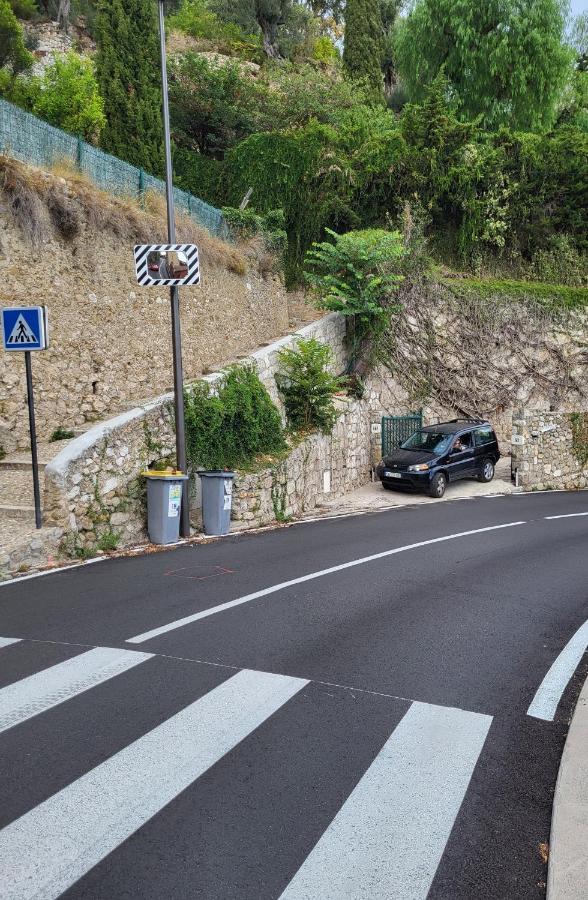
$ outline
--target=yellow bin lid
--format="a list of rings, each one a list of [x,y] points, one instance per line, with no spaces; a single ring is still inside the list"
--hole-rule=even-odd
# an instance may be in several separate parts
[[[188,478],[189,476],[179,470],[164,469],[166,470],[146,470],[141,473],[142,476],[149,478],[168,479],[183,480]]]

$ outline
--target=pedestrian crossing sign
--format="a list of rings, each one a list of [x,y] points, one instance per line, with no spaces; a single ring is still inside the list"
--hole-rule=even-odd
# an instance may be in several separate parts
[[[45,350],[48,344],[47,309],[41,305],[33,307],[25,307],[5,308],[1,309],[2,317],[2,328],[3,346],[6,351],[18,351]]]

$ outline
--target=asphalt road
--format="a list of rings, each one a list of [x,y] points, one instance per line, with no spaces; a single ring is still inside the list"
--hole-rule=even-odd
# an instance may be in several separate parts
[[[547,673],[588,618],[588,493],[522,495],[441,503],[295,526],[142,556],[130,556],[0,587],[0,898],[164,898],[381,898],[492,898],[544,897],[552,795],[571,712],[588,667],[586,654],[554,688]],[[552,702],[554,721],[527,714]]]

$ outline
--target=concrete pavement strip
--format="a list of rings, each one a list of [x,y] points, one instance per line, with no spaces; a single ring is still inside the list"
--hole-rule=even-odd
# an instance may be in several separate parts
[[[584,900],[588,895],[588,680],[587,679],[576,705],[561,761],[555,792],[552,819],[548,875],[547,900]]]

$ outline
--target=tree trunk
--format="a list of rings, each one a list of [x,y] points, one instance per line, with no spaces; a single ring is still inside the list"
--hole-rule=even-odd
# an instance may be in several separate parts
[[[71,0],[59,0],[57,19],[59,26],[66,34],[69,32]]]
[[[264,51],[269,58],[277,59],[281,57],[278,45],[278,23],[274,20],[269,20],[259,14],[258,22],[262,32],[263,45]]]

